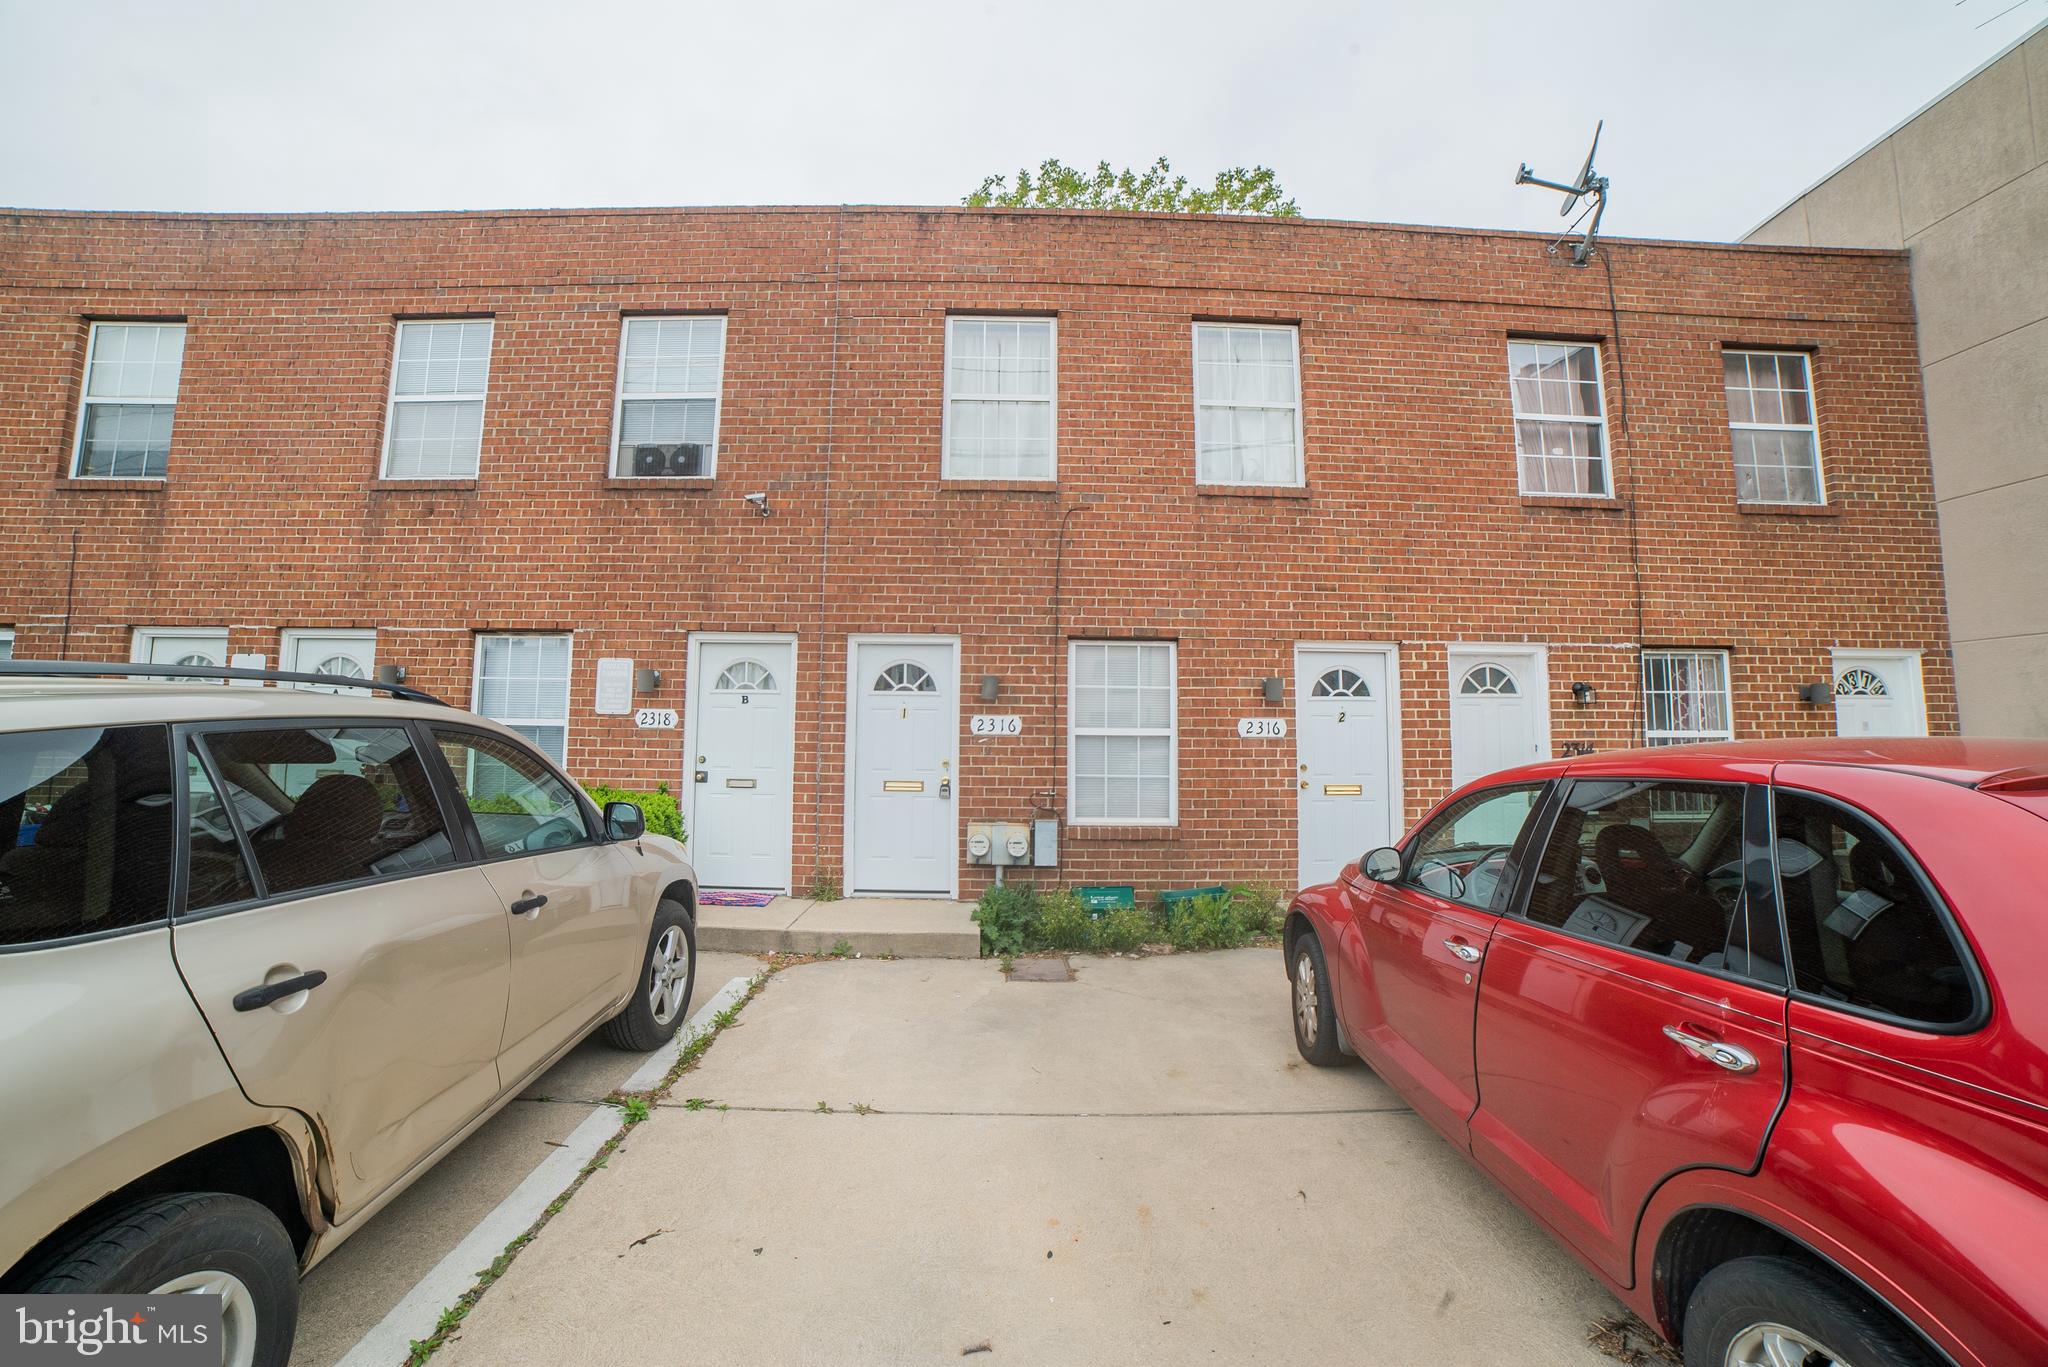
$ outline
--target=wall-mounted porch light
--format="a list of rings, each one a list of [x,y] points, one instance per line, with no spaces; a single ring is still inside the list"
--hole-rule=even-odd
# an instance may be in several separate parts
[[[381,664],[376,667],[375,674],[376,681],[381,684],[396,685],[404,683],[408,673],[404,666],[396,664]]]
[[[1284,700],[1284,680],[1276,675],[1263,678],[1260,682],[1260,687],[1265,702],[1278,704]]]
[[[634,670],[634,688],[636,693],[653,693],[659,690],[662,680],[661,671],[655,668],[641,667]]]
[[[995,701],[1000,697],[1001,683],[999,676],[992,674],[984,674],[980,678],[979,693],[980,698],[985,701]]]
[[[1804,704],[1815,706],[1826,704],[1831,701],[1833,695],[1830,686],[1824,682],[1815,682],[1798,685],[1795,690],[1797,698]]]
[[[1583,707],[1593,705],[1597,698],[1596,689],[1591,685],[1581,681],[1577,681],[1570,684],[1570,690],[1575,705]]]

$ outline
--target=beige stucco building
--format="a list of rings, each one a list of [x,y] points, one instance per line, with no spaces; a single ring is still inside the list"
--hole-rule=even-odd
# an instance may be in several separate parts
[[[1743,239],[1757,244],[1909,247],[1962,725],[1972,733],[2048,735],[2048,465],[2048,23],[2038,27],[1769,219]]]

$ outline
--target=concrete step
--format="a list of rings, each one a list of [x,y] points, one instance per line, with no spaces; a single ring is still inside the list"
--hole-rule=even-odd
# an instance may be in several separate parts
[[[843,940],[859,955],[938,958],[976,958],[980,952],[979,928],[972,919],[974,904],[940,899],[854,897],[827,902],[804,898],[780,897],[764,907],[701,906],[697,926],[699,951],[820,954],[829,952]]]

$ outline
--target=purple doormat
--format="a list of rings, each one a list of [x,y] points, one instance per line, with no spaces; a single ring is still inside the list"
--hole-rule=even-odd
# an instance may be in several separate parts
[[[769,892],[717,890],[704,890],[699,893],[698,901],[702,905],[744,907],[763,907],[774,901],[778,894]]]

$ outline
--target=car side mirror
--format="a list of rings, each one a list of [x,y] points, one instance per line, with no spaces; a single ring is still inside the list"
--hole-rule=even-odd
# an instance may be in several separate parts
[[[1396,880],[1400,873],[1402,860],[1398,850],[1390,847],[1382,847],[1370,851],[1359,860],[1359,869],[1363,876],[1376,882],[1390,882]]]
[[[608,838],[615,841],[627,841],[639,839],[645,832],[644,814],[636,803],[623,801],[606,802],[603,812],[604,821]]]

